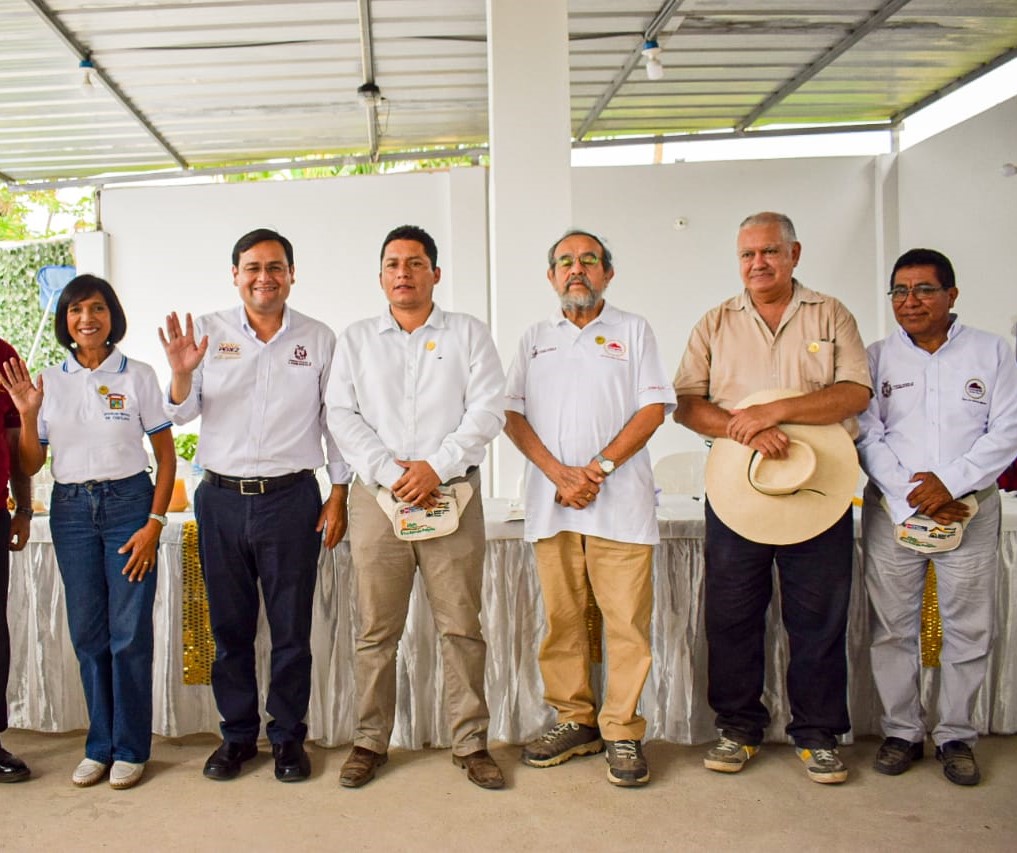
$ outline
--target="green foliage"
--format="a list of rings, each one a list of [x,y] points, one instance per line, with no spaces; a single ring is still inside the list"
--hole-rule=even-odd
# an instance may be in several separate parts
[[[43,313],[39,300],[39,290],[35,277],[38,270],[45,265],[73,265],[72,240],[65,240],[27,243],[12,247],[0,247],[0,336],[13,345],[22,358],[27,358]],[[38,353],[32,366],[33,375],[39,369],[61,362],[66,353],[55,340],[51,315],[45,326]]]
[[[195,433],[180,433],[173,438],[177,456],[189,462],[193,462],[196,453],[198,442],[198,435]]]
[[[93,196],[84,191],[69,200],[59,197],[56,189],[13,192],[8,186],[0,186],[0,241],[19,241],[57,236],[71,232],[94,229]],[[43,212],[46,216],[43,226],[33,228],[29,225],[29,216]]]

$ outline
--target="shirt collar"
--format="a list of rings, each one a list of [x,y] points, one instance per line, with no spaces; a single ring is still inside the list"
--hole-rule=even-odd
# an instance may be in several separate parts
[[[441,309],[437,303],[432,303],[432,310],[427,319],[420,328],[429,326],[438,329],[446,327],[446,313]],[[378,318],[377,330],[379,334],[388,331],[403,331],[401,327],[392,315],[391,309],[384,311]]]
[[[621,315],[619,310],[615,308],[605,300],[603,308],[598,316],[587,325],[587,327],[599,323],[607,325],[615,325],[621,321]],[[551,325],[560,326],[571,322],[565,315],[560,307],[555,310],[550,319]]]
[[[804,286],[798,279],[792,279],[793,288],[789,306],[794,306],[804,303],[821,303],[825,300],[822,294]],[[729,310],[747,310],[755,307],[751,300],[750,294],[747,287],[731,301],[727,306]]]
[[[943,346],[950,342],[964,327],[957,319],[957,314],[951,312],[949,316],[951,321],[947,331],[947,339]],[[913,348],[919,349],[907,332],[898,324],[897,329],[897,333],[907,345]]]
[[[237,308],[237,320],[243,332],[253,339],[258,339],[257,334],[253,327],[250,325],[245,306],[242,302]],[[288,304],[284,303],[282,323],[279,329],[273,337],[273,340],[287,330],[290,323],[290,309]]]
[[[127,358],[114,346],[107,357],[93,372],[100,372],[114,374],[122,373],[126,370]],[[67,357],[62,366],[62,372],[72,374],[87,370],[78,361],[72,352]]]

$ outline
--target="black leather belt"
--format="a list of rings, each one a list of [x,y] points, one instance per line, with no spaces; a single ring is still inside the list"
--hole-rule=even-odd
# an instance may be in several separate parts
[[[236,478],[220,475],[206,469],[203,474],[203,480],[215,486],[236,491],[244,495],[263,495],[292,485],[305,479],[313,478],[314,472],[308,469],[290,474],[275,477],[259,478]]]

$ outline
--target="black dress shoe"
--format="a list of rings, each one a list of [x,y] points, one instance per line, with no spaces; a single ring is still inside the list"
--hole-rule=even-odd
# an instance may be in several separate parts
[[[0,746],[0,783],[12,783],[22,781],[26,779],[30,776],[30,771],[26,764],[18,758]]]
[[[936,747],[936,757],[943,765],[944,774],[948,780],[958,785],[969,786],[977,785],[980,781],[980,772],[971,749],[965,742],[953,740]]]
[[[284,782],[291,782],[302,781],[310,776],[311,768],[310,761],[301,742],[293,740],[281,743],[273,744],[272,748],[275,761],[275,775],[278,780]]]
[[[910,742],[904,739],[895,737],[887,737],[879,748],[875,757],[873,767],[877,772],[887,775],[898,775],[908,770],[913,762],[922,759],[924,752],[924,742]]]
[[[243,763],[257,755],[258,750],[255,742],[238,742],[224,741],[220,746],[206,761],[203,772],[206,777],[214,780],[221,781],[231,780],[239,774]]]

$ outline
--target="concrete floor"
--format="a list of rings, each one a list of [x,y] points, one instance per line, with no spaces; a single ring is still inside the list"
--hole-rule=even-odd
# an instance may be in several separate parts
[[[202,765],[218,741],[210,735],[155,739],[144,782],[131,791],[112,791],[106,782],[88,790],[72,787],[69,776],[82,755],[84,733],[51,735],[13,730],[3,735],[3,744],[30,764],[34,777],[25,783],[0,786],[0,849],[15,851],[167,850],[197,851],[328,850],[522,850],[641,851],[645,850],[776,851],[1017,851],[1017,737],[984,738],[975,750],[984,776],[981,786],[963,789],[944,780],[939,763],[928,757],[899,778],[883,777],[870,769],[878,741],[870,738],[840,750],[852,773],[845,785],[825,786],[810,782],[790,746],[767,745],[739,776],[708,772],[701,766],[703,748],[652,742],[645,749],[654,778],[645,789],[618,789],[608,784],[603,756],[579,758],[557,768],[538,770],[518,764],[518,747],[498,745],[492,750],[506,771],[507,789],[487,792],[468,783],[463,772],[452,765],[449,751],[394,752],[375,780],[361,790],[340,789],[336,779],[348,748],[330,750],[310,747],[314,775],[305,783],[283,785],[275,780],[267,746],[236,781],[218,784],[201,777]]]

